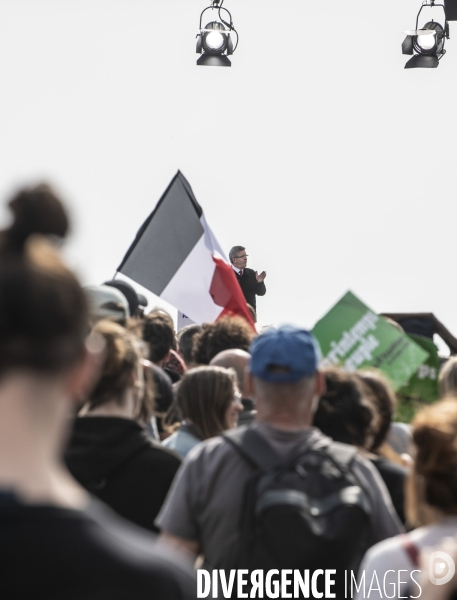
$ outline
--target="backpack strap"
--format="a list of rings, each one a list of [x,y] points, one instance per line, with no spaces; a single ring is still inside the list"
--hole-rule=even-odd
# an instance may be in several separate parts
[[[403,549],[408,556],[413,566],[417,568],[420,566],[419,561],[420,552],[418,548],[411,540],[408,535],[402,533],[401,538],[401,545]]]
[[[249,462],[252,466],[261,471],[266,471],[284,463],[284,458],[279,456],[263,436],[254,429],[248,426],[242,426],[222,434],[224,438],[234,447],[243,458]]]
[[[300,453],[292,458],[285,458],[278,455],[264,437],[254,429],[248,426],[242,426],[229,431],[222,434],[225,439],[253,466],[257,469],[264,471],[286,464],[292,463],[299,459],[306,451],[301,450]],[[333,441],[325,447],[319,448],[311,448],[307,451],[313,451],[328,456],[336,465],[341,470],[347,471],[351,462],[357,454],[357,447]]]
[[[329,445],[324,448],[324,452],[329,456],[331,460],[339,466],[347,469],[353,460],[357,453],[357,448],[351,445],[338,442],[332,441]]]
[[[370,491],[366,487],[363,481],[361,481],[357,474],[350,466],[355,457],[359,453],[356,447],[351,445],[339,442],[336,442],[332,440],[330,444],[323,449],[325,454],[339,469],[343,473],[355,482],[355,484],[361,488],[365,493],[368,499],[370,506],[372,506],[371,495]]]

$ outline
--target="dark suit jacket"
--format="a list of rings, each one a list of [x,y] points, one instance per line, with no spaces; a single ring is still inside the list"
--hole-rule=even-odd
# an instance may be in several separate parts
[[[256,295],[261,296],[265,295],[266,291],[265,282],[257,282],[255,272],[253,269],[245,268],[241,277],[235,270],[234,272],[242,290],[247,303],[250,304],[256,311]]]

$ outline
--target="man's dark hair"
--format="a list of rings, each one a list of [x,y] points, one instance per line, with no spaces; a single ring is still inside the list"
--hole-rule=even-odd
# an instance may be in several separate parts
[[[163,360],[167,356],[174,345],[175,341],[174,331],[172,323],[168,317],[162,313],[153,311],[144,318],[142,326],[142,337],[149,345],[149,358],[153,363],[157,363]]]
[[[229,253],[229,258],[231,263],[233,263],[233,259],[236,258],[238,253],[246,249],[242,246],[235,246],[233,247],[232,247]]]
[[[361,380],[373,404],[376,408],[378,413],[377,428],[371,444],[367,449],[372,452],[377,452],[387,437],[396,409],[396,396],[391,386],[386,378],[380,373],[372,371],[361,371],[356,374]]]
[[[248,323],[242,317],[234,316],[226,316],[214,323],[209,323],[203,324],[201,332],[194,337],[194,360],[197,364],[208,365],[212,359],[221,351],[229,349],[238,349],[249,351],[250,346],[255,334]]]
[[[195,324],[191,324],[186,326],[178,332],[178,342],[179,350],[181,353],[186,364],[188,365],[194,362],[193,347],[194,339],[195,335],[199,333],[202,329],[200,325]]]
[[[326,390],[320,399],[314,418],[314,425],[335,441],[341,442],[364,448],[369,447],[377,428],[377,415],[375,407],[365,395],[365,391],[360,379],[353,374],[334,368],[324,371]]]

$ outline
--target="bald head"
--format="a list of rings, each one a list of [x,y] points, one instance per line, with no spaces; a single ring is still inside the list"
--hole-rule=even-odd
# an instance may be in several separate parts
[[[210,362],[210,366],[217,366],[234,369],[236,373],[239,387],[241,393],[244,398],[250,398],[246,391],[245,384],[245,377],[246,371],[250,358],[250,354],[244,350],[236,349],[228,349],[230,350],[225,350],[217,354]]]

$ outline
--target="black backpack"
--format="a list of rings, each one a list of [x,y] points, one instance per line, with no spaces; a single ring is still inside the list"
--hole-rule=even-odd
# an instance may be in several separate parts
[[[336,594],[336,598],[345,597],[345,571],[348,571],[348,589],[350,589],[350,569],[356,572],[367,546],[368,527],[370,522],[371,506],[368,496],[349,467],[358,450],[353,446],[330,441],[328,445],[322,445],[286,459],[279,457],[264,437],[253,428],[239,428],[224,434],[225,439],[257,470],[247,485],[240,525],[241,542],[237,568],[251,570],[258,569],[298,569],[303,577],[303,570],[309,570],[310,578],[316,569],[336,569],[336,575],[331,575],[336,582],[331,591]],[[317,578],[319,592],[323,592],[324,577]]]

